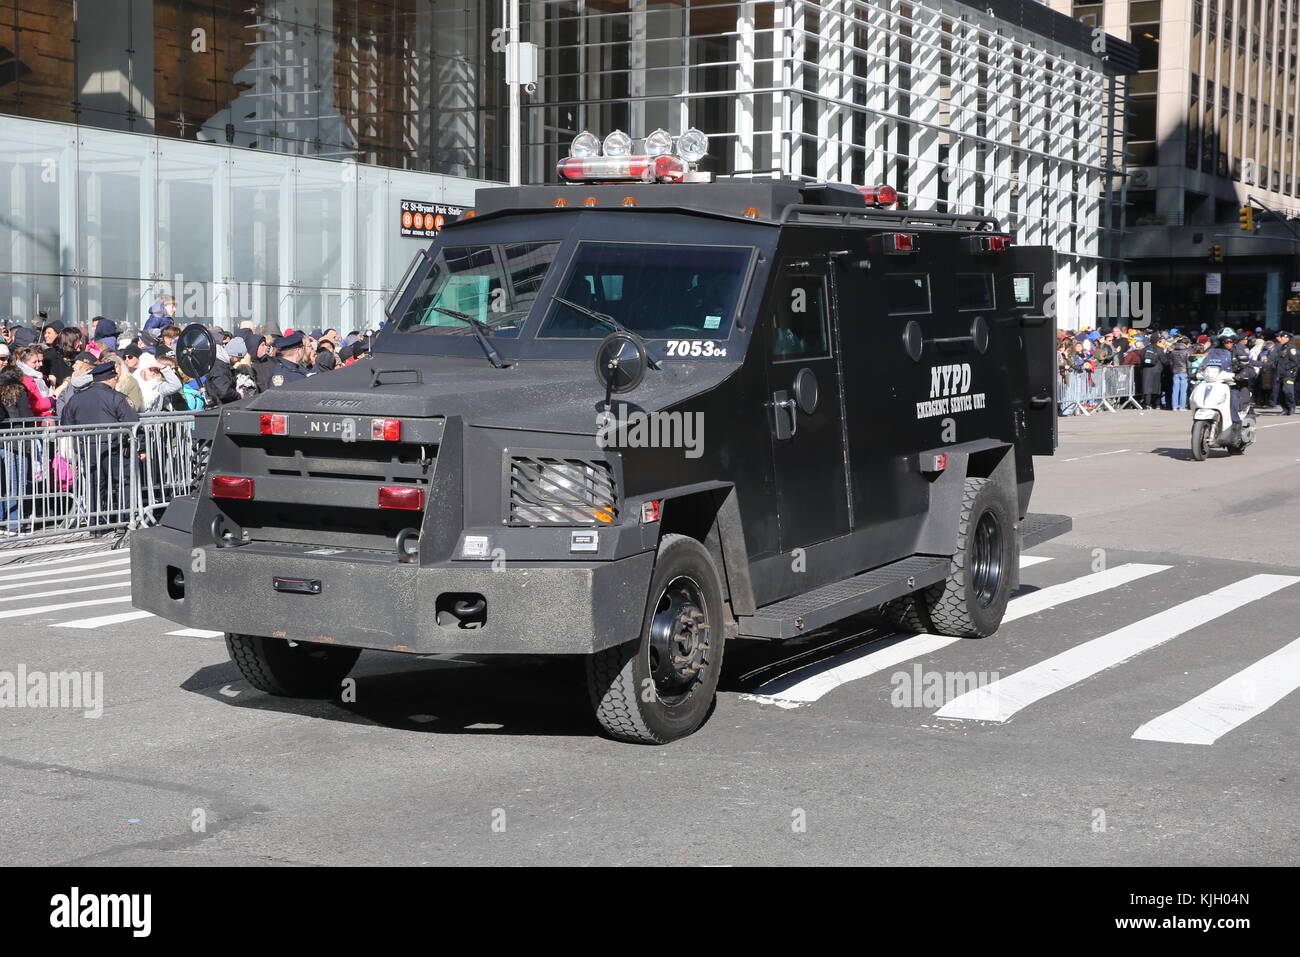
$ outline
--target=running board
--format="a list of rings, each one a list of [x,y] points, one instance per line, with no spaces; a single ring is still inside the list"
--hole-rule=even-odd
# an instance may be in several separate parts
[[[1019,530],[1022,551],[1072,531],[1072,520],[1069,516],[1039,513],[1028,513],[1020,523]]]
[[[950,557],[928,556],[913,556],[855,576],[828,584],[760,608],[751,616],[740,616],[737,633],[741,636],[779,640],[791,638],[814,631],[945,579],[950,565]]]

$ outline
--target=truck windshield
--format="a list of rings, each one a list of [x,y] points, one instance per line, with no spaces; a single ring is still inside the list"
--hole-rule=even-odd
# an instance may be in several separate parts
[[[407,333],[419,332],[443,335],[473,335],[470,325],[438,309],[461,313],[478,321],[485,335],[504,337],[517,336],[559,247],[559,242],[539,242],[466,246],[445,246],[439,250],[432,269],[421,284],[413,301],[397,322],[397,331]]]
[[[646,339],[727,339],[754,248],[746,246],[690,246],[665,244],[584,242],[578,245],[572,265],[538,335],[542,338],[601,338],[609,333],[608,326],[558,301],[563,299],[607,315]]]

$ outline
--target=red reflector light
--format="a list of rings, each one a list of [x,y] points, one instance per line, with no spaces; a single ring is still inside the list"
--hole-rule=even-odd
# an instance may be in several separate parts
[[[661,516],[661,500],[652,500],[643,503],[641,507],[641,519],[642,523],[651,523],[659,521]]]
[[[1007,236],[991,236],[989,247],[991,251],[1004,251],[1010,248],[1012,244],[1011,238]]]
[[[399,441],[401,437],[401,420],[393,419],[372,419],[372,440],[383,441]]]
[[[269,414],[260,414],[260,433],[264,435],[283,435],[287,434],[287,417],[283,415]]]
[[[940,454],[935,457],[935,471],[945,471],[947,463],[947,458],[946,454]]]
[[[687,171],[686,163],[678,157],[667,155],[656,156],[613,156],[567,157],[559,161],[556,170],[561,179],[571,182],[683,182]]]
[[[886,185],[871,187],[858,187],[859,191],[863,196],[867,205],[881,207],[892,206],[898,202],[898,194],[894,187]]]
[[[254,496],[254,484],[252,479],[247,477],[221,476],[213,476],[211,483],[211,493],[213,498],[225,498],[251,500]]]
[[[883,251],[888,254],[910,253],[916,251],[916,234],[898,233],[889,233],[882,235]]]
[[[421,510],[424,505],[424,489],[416,487],[401,487],[385,486],[378,489],[378,505],[382,508],[392,509]]]

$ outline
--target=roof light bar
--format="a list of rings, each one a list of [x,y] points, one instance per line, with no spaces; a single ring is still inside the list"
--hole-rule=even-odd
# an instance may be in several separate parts
[[[560,178],[568,182],[650,182],[672,183],[684,181],[687,171],[685,162],[678,157],[666,155],[652,156],[634,156],[568,157],[559,161],[556,170]]]

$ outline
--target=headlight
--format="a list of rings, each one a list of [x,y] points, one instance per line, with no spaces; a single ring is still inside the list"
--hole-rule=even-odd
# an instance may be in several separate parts
[[[602,460],[566,459],[515,455],[510,458],[508,482],[509,488],[509,520],[511,524],[535,525],[544,524],[583,525],[609,524],[618,516],[617,497],[613,475],[608,463]]]

